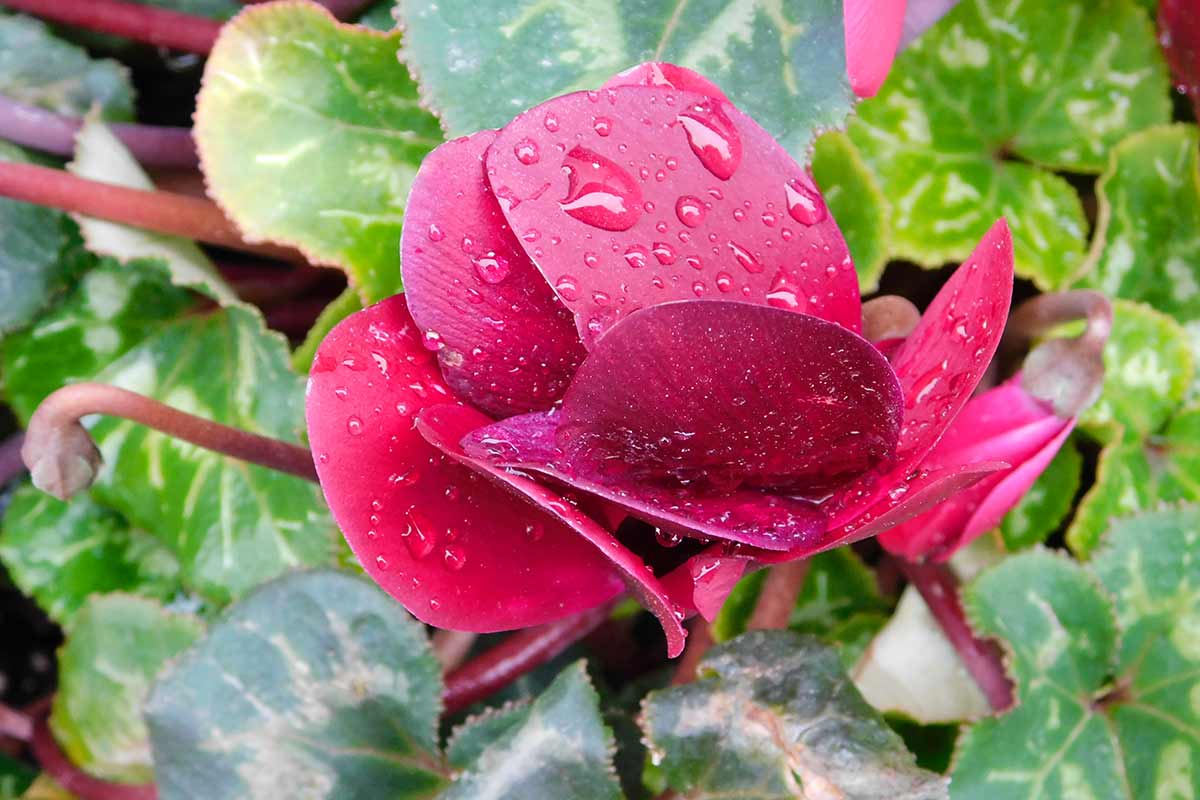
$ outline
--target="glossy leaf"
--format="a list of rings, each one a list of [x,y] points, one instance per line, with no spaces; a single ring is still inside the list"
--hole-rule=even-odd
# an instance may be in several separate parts
[[[382,299],[400,289],[397,256],[404,202],[420,159],[442,139],[435,120],[419,107],[415,85],[394,56],[400,37],[340,23],[316,4],[286,2],[248,8],[226,25],[207,62],[204,84],[197,102],[195,135],[210,193],[252,241],[279,241],[302,249],[316,262],[344,268],[366,302]]]
[[[1190,555],[1200,528],[1200,512],[1191,506],[1133,516],[1114,525],[1103,548],[1086,568],[1042,550],[1013,557],[981,577],[967,592],[967,606],[980,632],[1002,638],[1011,653],[1010,665],[1018,686],[1018,705],[1005,715],[976,723],[960,742],[952,784],[952,798],[1016,798],[1089,796],[1104,800],[1186,796],[1200,790],[1200,778],[1189,767],[1200,754],[1196,734],[1200,725],[1189,699],[1197,684],[1197,653],[1190,632],[1200,619],[1194,587],[1200,579],[1200,564]]]
[[[816,141],[812,165],[813,176],[846,241],[858,276],[860,289],[863,294],[875,291],[888,259],[890,232],[888,226],[890,208],[874,174],[867,166],[856,146],[843,132],[828,132]]]
[[[336,533],[316,486],[302,479],[221,456],[121,419],[103,418],[91,427],[106,464],[93,490],[97,498],[167,545],[180,561],[183,585],[218,604],[230,601],[265,580],[295,568],[332,564]],[[244,308],[236,307],[167,323],[94,376],[95,380],[154,397],[177,408],[236,427],[295,442],[302,425],[303,380],[289,369],[286,341],[264,329],[260,317]]]
[[[610,760],[615,747],[613,735],[600,716],[598,695],[589,681],[583,661],[564,669],[549,687],[528,706],[501,718],[494,717],[487,733],[491,741],[481,747],[481,726],[476,722],[469,754],[462,731],[456,736],[454,751],[461,770],[452,786],[439,797],[445,800],[519,797],[523,800],[620,800],[623,796]]]
[[[402,56],[421,80],[423,94],[452,136],[505,124],[514,114],[554,96],[581,89],[596,89],[614,74],[645,61],[665,61],[695,70],[710,78],[797,157],[805,155],[815,130],[841,127],[854,102],[846,72],[841,2],[816,0],[802,3],[730,2],[674,6],[640,0],[627,5],[606,0],[585,7],[569,2],[538,3],[533,0],[509,0],[491,5],[486,16],[466,0],[402,0],[397,9],[407,36]]]
[[[115,121],[132,120],[134,113],[134,92],[127,67],[108,59],[92,59],[85,50],[55,37],[43,22],[27,16],[0,13],[0,94],[27,105],[32,105],[70,116],[81,116],[98,105],[102,118]]]
[[[66,504],[25,484],[16,490],[4,513],[0,536],[0,556],[11,579],[59,624],[69,626],[76,613],[93,593],[127,592],[167,601],[177,592],[179,564],[170,552],[151,536],[130,526],[121,516],[98,505],[85,493]]]
[[[124,783],[146,783],[154,780],[148,735],[142,716],[143,707],[156,677],[168,661],[187,649],[203,632],[203,624],[193,616],[168,611],[150,600],[125,595],[115,594],[95,597],[79,611],[68,631],[67,642],[59,654],[59,685],[49,722],[55,738],[73,763],[99,778]]]
[[[1075,497],[1081,482],[1082,458],[1077,448],[1068,440],[1041,475],[1013,509],[1006,514],[1000,526],[1000,533],[1008,551],[1016,551],[1043,542],[1070,515]]]
[[[0,297],[5,298],[0,305],[0,336],[29,323],[48,303],[54,292],[60,288],[65,276],[60,256],[68,244],[67,219],[58,211],[0,197]],[[0,139],[0,161],[29,163],[32,159],[21,149]],[[5,21],[0,17],[0,26]]]
[[[161,800],[203,797],[213,800],[264,800],[285,797],[348,800],[431,797],[446,783],[446,772],[437,753],[436,721],[441,709],[440,667],[429,649],[424,631],[402,608],[366,580],[340,573],[321,571],[291,575],[266,585],[234,606],[213,625],[208,635],[173,665],[156,686],[146,709]]]
[[[896,59],[891,77],[878,96],[862,104],[849,133],[876,174],[891,205],[892,255],[932,267],[963,258],[994,218],[1005,215],[1012,224],[1018,273],[1046,289],[1060,287],[1074,274],[1082,258],[1087,227],[1076,193],[1064,180],[1039,167],[1098,173],[1106,164],[1108,152],[1126,134],[1168,120],[1167,75],[1149,19],[1129,0],[1068,0],[1058,3],[1024,3],[1010,9],[990,0],[964,0]]]
[[[1113,150],[1110,163],[1097,186],[1101,206],[1094,245],[1083,275],[1083,283],[1100,289],[1110,296],[1142,302],[1191,326],[1200,323],[1200,154],[1200,133],[1192,124],[1150,129],[1130,137]]]
[[[862,698],[844,674],[835,651],[810,638],[788,632],[756,631],[710,650],[701,663],[695,683],[650,693],[643,705],[642,723],[653,758],[663,769],[668,784],[680,794],[698,799],[734,796],[766,800],[782,800],[808,794],[886,800],[947,797],[943,778],[918,769],[901,741]]]
[[[54,308],[41,315],[32,326],[6,338],[1,353],[6,399],[20,420],[27,421],[39,403],[54,390],[69,383],[92,379],[104,368],[195,303],[189,292],[169,285],[165,266],[161,262],[140,260],[121,265],[110,259],[103,259],[85,272],[65,298]]]
[[[215,266],[194,241],[81,215],[74,215],[89,250],[99,255],[110,256],[124,263],[138,258],[159,259],[166,264],[173,283],[205,293],[223,305],[238,303],[237,295],[219,274]],[[71,173],[90,180],[150,191],[155,188],[149,177],[126,148],[103,123],[90,116],[76,136],[75,159],[67,166]]]

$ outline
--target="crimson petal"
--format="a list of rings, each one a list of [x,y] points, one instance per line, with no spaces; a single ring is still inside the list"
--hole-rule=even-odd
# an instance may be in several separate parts
[[[600,335],[637,309],[672,300],[725,297],[800,311],[861,331],[861,309],[857,280],[846,245],[811,178],[767,132],[733,106],[717,98],[663,87],[624,86],[557,97],[522,114],[503,129],[487,153],[488,176],[503,211],[515,231],[537,231],[537,243],[520,243],[574,316],[589,350]],[[524,142],[541,154],[535,163],[519,157]]]
[[[459,443],[468,433],[489,421],[485,416],[463,405],[448,404],[424,409],[417,418],[417,428],[426,440],[457,462],[480,472],[532,504],[554,516],[592,546],[618,570],[631,590],[646,608],[659,619],[668,641],[668,655],[673,658],[683,651],[686,634],[681,624],[682,612],[671,602],[666,591],[645,563],[626,548],[606,529],[564,499],[562,495],[525,477],[465,453]]]
[[[690,69],[665,62],[645,62],[619,73],[603,84],[602,89],[616,88],[622,86],[640,86],[661,87],[698,93],[727,102],[730,100],[719,87],[703,75]]]
[[[561,395],[584,353],[570,313],[559,303],[510,230],[485,179],[483,157],[497,132],[484,131],[443,144],[425,158],[414,182],[406,210],[406,222],[402,238],[402,273],[410,311],[426,337],[427,346],[437,350],[443,376],[455,393],[490,414],[501,417],[550,407]],[[532,157],[518,142],[518,157]],[[531,240],[534,249],[543,246]]]
[[[532,507],[451,460],[427,443],[412,426],[420,408],[450,400],[431,353],[423,348],[420,334],[407,311],[403,296],[396,296],[347,318],[323,340],[314,363],[306,401],[308,431],[322,488],[336,520],[367,573],[422,621],[441,627],[486,632],[536,625],[595,606],[624,591],[620,577],[592,547],[555,518]]]

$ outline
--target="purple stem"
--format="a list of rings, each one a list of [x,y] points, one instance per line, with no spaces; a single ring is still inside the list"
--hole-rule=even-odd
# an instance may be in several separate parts
[[[156,800],[157,792],[153,785],[122,784],[105,781],[90,775],[72,763],[57,743],[47,723],[49,707],[48,703],[42,707],[34,720],[31,743],[32,753],[42,767],[62,788],[84,800]]]
[[[76,134],[83,124],[82,119],[21,103],[0,94],[0,136],[24,146],[61,156],[70,156],[74,154]],[[140,163],[153,167],[194,169],[198,164],[198,158],[190,129],[185,128],[119,123],[106,123]]]
[[[960,597],[958,580],[946,564],[916,563],[897,557],[896,562],[911,584],[917,588],[933,616],[995,711],[1001,712],[1013,705],[1013,687],[1004,669],[1001,650],[994,641],[980,639],[975,635],[966,619]]]

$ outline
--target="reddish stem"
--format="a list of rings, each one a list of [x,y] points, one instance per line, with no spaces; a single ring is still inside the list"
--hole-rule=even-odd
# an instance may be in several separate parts
[[[44,770],[64,789],[83,800],[156,800],[157,792],[153,785],[122,784],[105,781],[90,775],[74,765],[61,749],[47,723],[48,719],[49,704],[43,704],[33,723],[32,737],[30,743],[33,754]]]
[[[436,630],[431,639],[431,646],[434,654],[442,667],[443,671],[452,671],[462,664],[478,637],[477,633],[447,630]]]
[[[207,18],[121,0],[0,0],[0,5],[35,15],[55,22],[119,36],[154,45],[205,55],[210,52],[221,28],[221,22]]]
[[[896,558],[896,563],[912,585],[917,588],[933,616],[995,711],[1004,711],[1013,705],[1013,687],[1005,671],[1000,648],[994,641],[980,639],[975,635],[966,619],[959,592],[958,579],[946,564],[918,563]]]
[[[25,467],[20,455],[24,440],[24,434],[19,432],[0,443],[0,487],[4,486],[18,475],[25,471]]]
[[[805,560],[796,560],[779,564],[770,568],[755,607],[747,624],[747,630],[766,629],[782,629],[787,627],[798,596],[802,588],[809,569],[809,562]]]
[[[59,114],[36,106],[27,105],[0,94],[0,137],[22,145],[60,156],[71,156],[75,149],[75,137],[83,122],[81,118]],[[107,123],[114,134],[130,151],[138,161],[147,166],[169,168],[195,168],[199,161],[190,129],[184,128],[121,123]]]
[[[81,418],[93,414],[105,414],[130,420],[206,449],[316,482],[317,478],[311,452],[306,448],[211,421],[177,410],[142,395],[111,386],[94,383],[79,383],[59,389],[44,400],[31,417],[22,454],[38,487],[64,499],[90,484],[100,455],[80,422]],[[78,469],[79,462],[90,462],[90,468]]]
[[[701,617],[697,616],[690,625],[687,645],[677,665],[671,681],[672,685],[679,685],[689,683],[696,678],[698,666],[715,641],[710,624]]]
[[[600,625],[607,617],[611,609],[610,603],[567,618],[517,632],[501,643],[448,674],[443,697],[446,713],[453,713],[497,691],[533,669],[547,662]]]
[[[0,196],[11,198],[167,234],[193,239],[210,244],[284,260],[304,262],[304,257],[293,249],[280,246],[247,244],[233,223],[210,201],[166,192],[137,189],[81,178],[61,170],[21,163],[0,162]]]

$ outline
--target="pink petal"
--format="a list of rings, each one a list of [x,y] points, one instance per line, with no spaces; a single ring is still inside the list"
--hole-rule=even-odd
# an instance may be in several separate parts
[[[502,131],[486,155],[490,182],[509,222],[518,231],[538,231],[538,244],[520,241],[540,271],[572,312],[589,348],[602,333],[637,309],[671,300],[725,297],[804,312],[861,331],[861,310],[856,277],[845,243],[810,176],[759,126],[729,103],[699,94],[655,87],[624,86],[558,97],[521,114]],[[525,163],[515,150],[522,143],[530,143],[541,156],[535,163]]]
[[[474,431],[461,444],[470,456],[505,467],[538,472],[566,485],[618,505],[640,519],[685,536],[720,539],[748,544],[764,550],[785,550],[799,546],[815,546],[826,526],[826,517],[813,502],[748,489],[717,495],[682,486],[668,486],[614,474],[608,467],[580,452],[574,462],[564,464],[564,454],[553,444],[560,416],[552,412],[511,418]]]
[[[496,417],[549,408],[561,395],[584,353],[571,315],[557,300],[508,227],[484,176],[483,156],[497,132],[485,131],[443,144],[424,159],[408,201],[402,245],[402,271],[409,307],[429,346],[437,351],[442,372],[454,393]],[[536,249],[545,245],[533,240],[529,245]]]
[[[644,86],[668,88],[700,94],[727,102],[732,102],[717,85],[701,74],[687,68],[664,62],[644,62],[618,74],[606,82],[601,88],[606,89],[624,86]]]
[[[906,0],[844,0],[845,41],[847,70],[852,88],[859,97],[874,96],[885,80],[893,62],[904,26]]]
[[[721,554],[711,554],[706,551],[689,559],[686,566],[693,585],[692,601],[696,609],[706,621],[712,622],[720,611],[725,601],[746,570],[749,559]]]
[[[566,451],[567,462],[597,459],[618,466],[621,477],[696,482],[724,492],[738,487],[775,488],[817,497],[891,457],[900,426],[901,389],[885,357],[861,337],[835,324],[800,313],[730,301],[679,301],[646,308],[628,317],[604,336],[579,368],[564,399],[556,443]]]
[[[417,420],[417,428],[426,440],[460,464],[478,471],[534,506],[552,515],[595,548],[596,553],[609,560],[644,606],[659,619],[668,640],[668,655],[673,658],[683,651],[686,634],[681,624],[683,613],[674,606],[663,588],[648,566],[625,547],[607,530],[557,493],[526,477],[499,467],[465,453],[459,443],[470,431],[488,422],[488,418],[474,410],[462,405],[447,404],[423,409]]]
[[[339,526],[368,574],[419,619],[437,626],[484,632],[536,625],[595,606],[624,591],[620,577],[593,547],[555,518],[532,507],[452,461],[426,442],[413,427],[415,415],[425,406],[450,401],[432,354],[422,347],[421,336],[406,309],[403,296],[396,296],[347,318],[324,339],[314,362],[306,402],[308,430],[323,491]]]

